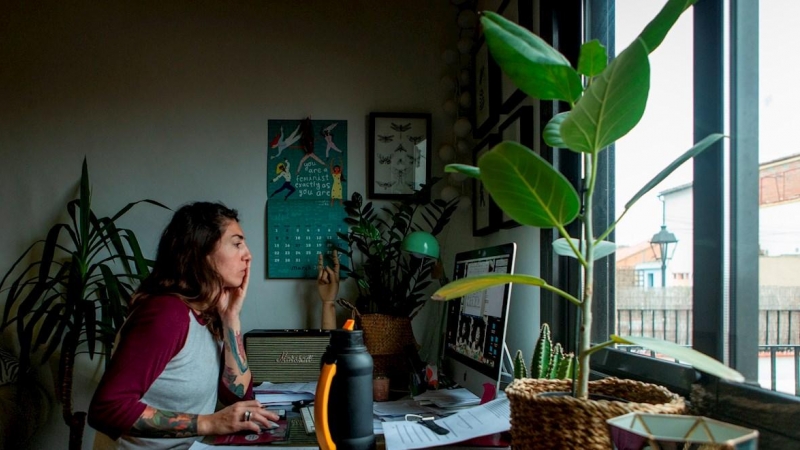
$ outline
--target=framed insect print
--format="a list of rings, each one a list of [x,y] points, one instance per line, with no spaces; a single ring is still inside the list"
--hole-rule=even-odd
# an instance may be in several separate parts
[[[472,112],[473,122],[473,138],[478,139],[483,138],[497,122],[500,114],[500,71],[499,67],[490,54],[485,38],[481,38],[477,45],[473,60],[473,108]]]
[[[473,236],[485,236],[497,230],[500,220],[501,209],[494,202],[480,179],[473,179]],[[477,145],[473,151],[473,164],[477,167],[478,160],[494,146],[499,142],[499,135],[495,134],[490,134],[482,141]]]
[[[499,141],[512,141],[517,142],[533,150],[534,141],[533,128],[533,106],[519,106],[498,128]],[[520,225],[519,224],[501,210],[499,228],[512,228]]]
[[[368,197],[374,199],[400,199],[411,195],[430,179],[431,164],[430,160],[431,134],[431,113],[370,113],[369,120]]]

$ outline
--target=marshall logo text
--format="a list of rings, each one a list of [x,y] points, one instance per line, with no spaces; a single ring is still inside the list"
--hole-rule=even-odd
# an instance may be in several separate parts
[[[314,355],[299,355],[291,354],[288,352],[284,352],[276,359],[276,363],[287,364],[306,364],[313,363],[313,359]]]

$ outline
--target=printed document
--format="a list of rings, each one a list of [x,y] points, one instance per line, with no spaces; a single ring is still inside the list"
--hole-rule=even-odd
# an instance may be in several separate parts
[[[501,397],[485,404],[462,410],[450,416],[440,419],[436,419],[436,423],[450,431],[447,435],[438,435],[424,426],[414,421],[402,421],[384,422],[383,427],[387,450],[403,450],[445,445],[460,442],[477,437],[510,430],[510,409],[507,397]]]

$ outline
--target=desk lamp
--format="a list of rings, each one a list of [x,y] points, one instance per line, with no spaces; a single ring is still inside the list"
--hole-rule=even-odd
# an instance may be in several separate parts
[[[420,258],[429,258],[438,259],[439,255],[439,245],[435,237],[430,233],[423,231],[415,231],[405,237],[401,245],[402,250]]]

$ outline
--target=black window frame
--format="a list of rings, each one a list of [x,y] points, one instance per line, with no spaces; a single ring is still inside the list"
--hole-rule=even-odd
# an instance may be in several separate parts
[[[753,214],[758,208],[758,106],[758,2],[750,0],[700,0],[694,7],[694,140],[725,129],[725,107],[729,111],[730,137],[727,143],[720,143],[694,160],[693,197],[695,224],[704,224],[694,228],[694,298],[704,300],[694,302],[693,347],[723,361],[744,374],[750,384],[730,383],[709,377],[686,366],[617,350],[598,352],[592,359],[593,376],[616,376],[660,384],[686,397],[694,413],[760,430],[760,448],[789,448],[800,443],[800,398],[758,387],[758,322],[751,319],[758,316],[758,272],[752,265],[758,261],[758,214]],[[585,33],[599,39],[614,54],[614,0],[539,0],[540,35],[575,63]],[[614,330],[614,261],[606,257],[596,268],[593,340],[604,340]],[[604,152],[599,180],[595,228],[604,230],[615,218],[614,191],[614,146]],[[553,301],[542,292],[541,320],[550,323],[555,338],[575,349],[575,309],[564,302]],[[541,264],[542,277],[556,281],[559,288],[578,294],[580,270],[573,258],[558,258],[546,244],[542,249]],[[568,150],[549,148],[542,144],[542,153],[580,189],[581,160]],[[541,102],[541,127],[562,108],[557,102]],[[725,13],[729,20],[729,60],[725,61]],[[541,230],[541,242],[553,242],[554,230]],[[726,105],[725,70],[729,70],[730,80],[727,94],[731,104]]]

